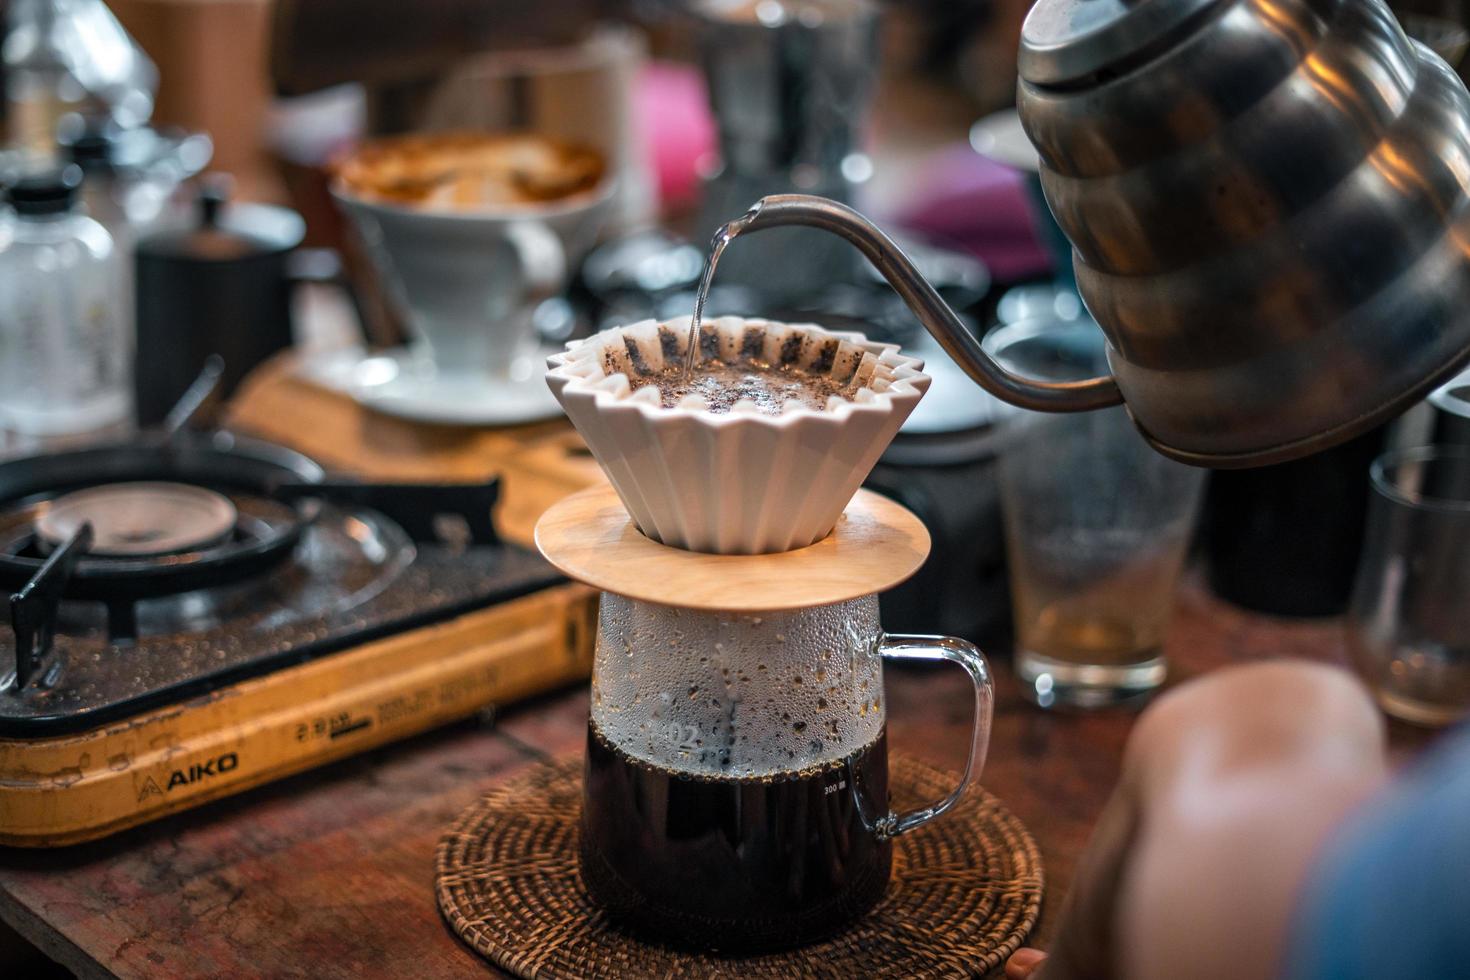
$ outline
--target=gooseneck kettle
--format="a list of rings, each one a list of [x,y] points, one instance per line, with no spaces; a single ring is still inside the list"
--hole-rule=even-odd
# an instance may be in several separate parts
[[[1042,188],[1073,248],[1078,289],[1108,339],[1111,376],[1063,386],[1017,378],[992,361],[897,247],[865,218],[837,203],[793,194],[765,198],[736,224],[738,234],[791,223],[824,228],[853,242],[892,284],[924,325],[977,383],[1000,398],[1029,409],[1076,412],[1122,403],[1157,450],[1185,462],[1220,467],[1260,465],[1305,456],[1350,438],[1408,406],[1470,360],[1470,100],[1459,78],[1428,49],[1409,39],[1379,0],[1039,0],[1024,22],[1017,109],[1040,154]]]

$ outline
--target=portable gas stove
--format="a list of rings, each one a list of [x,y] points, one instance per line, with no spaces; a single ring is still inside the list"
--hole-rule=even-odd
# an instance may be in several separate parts
[[[422,485],[333,482],[314,461],[292,450],[223,433],[168,438],[0,463],[0,585],[11,591],[11,628],[0,647],[0,844],[46,847],[93,838],[314,766],[587,675],[590,665],[592,593],[562,580],[539,556],[499,540],[490,521],[498,484]]]

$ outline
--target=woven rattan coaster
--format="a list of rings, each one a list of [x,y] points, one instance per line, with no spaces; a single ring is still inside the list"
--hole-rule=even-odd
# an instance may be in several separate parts
[[[581,757],[571,756],[540,764],[468,807],[442,839],[437,853],[436,886],[439,908],[456,935],[501,968],[527,978],[738,977],[742,978],[982,976],[996,969],[1023,941],[1038,916],[1044,883],[1040,855],[1028,831],[995,797],[974,789],[950,814],[895,840],[892,877],[887,894],[870,913],[834,937],[793,951],[738,959],[696,955],[638,941],[612,927],[587,895],[578,868],[578,823],[581,794]],[[896,806],[944,797],[957,778],[897,754],[890,762],[890,786]]]

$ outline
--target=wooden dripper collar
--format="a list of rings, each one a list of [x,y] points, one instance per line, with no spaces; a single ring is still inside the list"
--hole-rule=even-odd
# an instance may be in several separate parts
[[[683,608],[748,613],[797,609],[832,604],[888,590],[915,574],[929,554],[931,537],[917,517],[900,505],[871,491],[858,490],[829,536],[808,547],[780,553],[756,555],[717,555],[669,547],[644,536],[635,526],[612,487],[601,486],[570,495],[548,509],[535,527],[535,541],[543,556],[564,575],[602,590],[642,601]]]

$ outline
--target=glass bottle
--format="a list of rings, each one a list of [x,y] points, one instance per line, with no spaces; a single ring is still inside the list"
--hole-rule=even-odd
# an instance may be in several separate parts
[[[110,124],[74,117],[63,123],[60,143],[64,157],[81,170],[82,178],[79,194],[82,212],[101,224],[112,239],[115,256],[112,264],[115,280],[112,304],[122,332],[130,348],[135,344],[134,274],[135,264],[134,252],[139,230],[132,221],[129,204],[137,185],[118,165],[119,143]]]
[[[8,195],[12,213],[0,221],[0,340],[0,455],[20,455],[54,450],[125,435],[131,429],[130,342],[120,312],[116,248],[102,225],[75,208],[81,173],[72,165],[62,170],[33,175],[11,185]]]

